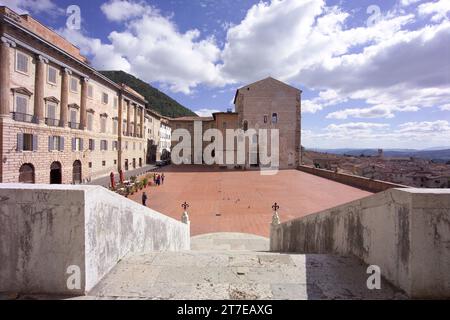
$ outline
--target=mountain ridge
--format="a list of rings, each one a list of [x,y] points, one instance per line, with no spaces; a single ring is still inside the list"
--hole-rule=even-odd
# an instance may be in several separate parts
[[[100,73],[118,84],[123,83],[125,84],[143,96],[144,96],[148,103],[150,109],[164,116],[172,118],[187,116],[196,116],[198,115],[188,108],[182,105],[174,99],[142,80],[134,76],[123,71],[105,70],[104,71],[100,71]]]

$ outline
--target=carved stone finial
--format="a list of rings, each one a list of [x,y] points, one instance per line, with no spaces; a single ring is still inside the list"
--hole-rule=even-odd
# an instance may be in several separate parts
[[[273,211],[272,222],[272,226],[277,226],[281,224],[281,222],[279,216],[278,211],[280,208],[280,207],[276,202],[272,207]]]
[[[189,213],[188,215],[187,209],[189,208],[189,204],[186,202],[185,201],[182,205],[182,207],[184,210],[181,220],[182,220],[182,223],[189,224],[190,222],[189,217]]]

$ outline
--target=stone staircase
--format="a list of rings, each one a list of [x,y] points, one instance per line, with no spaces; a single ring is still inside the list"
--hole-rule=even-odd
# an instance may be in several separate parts
[[[188,300],[205,299],[213,300],[218,299],[280,299],[284,300],[323,299],[406,299],[405,295],[383,280],[381,290],[368,290],[366,284],[369,275],[365,272],[368,267],[355,258],[326,255],[281,254],[268,252],[269,240],[264,238],[250,235],[227,233],[220,233],[200,236],[192,238],[191,251],[175,252],[158,252],[147,254],[127,256],[90,292],[89,296],[76,299],[184,299]]]

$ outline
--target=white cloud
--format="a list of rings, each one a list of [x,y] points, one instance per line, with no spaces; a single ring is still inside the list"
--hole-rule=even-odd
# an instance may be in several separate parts
[[[203,117],[211,117],[213,113],[220,112],[220,110],[212,109],[206,109],[206,108],[204,109],[196,110],[195,112],[198,116]]]
[[[20,14],[29,13],[39,13],[43,12],[48,13],[52,13],[61,12],[57,5],[51,0],[1,0],[0,4],[8,7],[12,10]]]
[[[320,94],[301,103],[303,112],[315,113],[327,107],[355,100],[362,104],[360,108],[345,108],[327,116],[332,119],[363,118],[393,118],[397,112],[414,111],[427,107],[441,106],[450,100],[450,80],[448,73],[450,62],[443,53],[450,52],[450,22],[444,20],[414,30],[408,29],[417,17],[395,9],[383,15],[381,21],[373,26],[347,27],[352,15],[338,6],[328,7],[324,0],[274,0],[253,5],[241,22],[233,26],[228,25],[225,45],[221,49],[214,37],[206,37],[196,29],[180,31],[174,21],[143,1],[110,0],[101,7],[108,20],[120,22],[122,28],[111,32],[106,43],[88,37],[81,33],[67,36],[92,57],[93,65],[100,69],[123,69],[148,82],[156,82],[172,91],[190,94],[200,85],[219,87],[229,84],[247,83],[270,75],[299,87],[317,90]],[[418,10],[426,18],[436,15],[438,5],[441,1],[420,5]],[[400,2],[405,6],[416,2],[410,0]]]
[[[102,4],[101,9],[102,11],[110,21],[120,22],[132,19],[132,18],[141,17],[149,14],[158,13],[158,11],[144,2],[136,2],[124,0],[110,0],[109,2]]]
[[[415,112],[420,110],[416,107],[407,107],[401,108],[393,106],[377,105],[377,106],[366,108],[356,108],[340,110],[329,114],[327,116],[328,119],[346,119],[350,117],[357,118],[391,118],[395,117],[394,112]]]
[[[82,52],[93,57],[92,62],[93,66],[100,70],[111,69],[120,69],[131,73],[147,82],[158,82],[173,92],[181,92],[189,95],[194,88],[201,84],[212,86],[218,86],[225,83],[221,77],[217,63],[220,56],[220,50],[217,46],[214,37],[202,38],[200,31],[196,29],[180,32],[171,18],[163,16],[156,10],[142,2],[124,1],[113,0],[103,5],[102,9],[109,20],[120,21],[128,20],[122,31],[112,31],[108,37],[109,43],[103,43],[99,40],[88,37],[85,33],[71,30],[61,30],[60,33],[81,48]]]
[[[346,102],[348,99],[342,96],[336,91],[332,89],[327,90],[319,92],[319,96],[310,100],[306,100],[302,101],[302,112],[307,113],[315,113],[322,110],[328,106]]]
[[[443,111],[450,111],[450,104],[447,104],[440,106],[440,109]]]
[[[91,62],[95,67],[101,70],[122,70],[126,72],[131,72],[131,66],[126,58],[116,52],[114,46],[110,44],[103,44],[100,39],[91,38],[86,36],[80,31],[76,30],[64,29],[59,31],[60,34],[73,43],[80,47],[82,54],[91,56],[94,58]]]
[[[381,129],[389,127],[389,124],[380,123],[358,122],[350,122],[352,123],[338,124],[340,125],[334,124],[332,124],[327,127],[326,130],[333,132],[347,133],[350,131],[371,131],[374,129]]]
[[[430,16],[431,14],[431,21],[436,22],[438,22],[444,19],[450,20],[448,19],[450,18],[446,15],[450,12],[450,1],[448,0],[439,0],[435,2],[429,2],[419,5],[418,9],[419,15],[426,16]]]
[[[445,134],[450,139],[450,123],[445,120],[439,120],[432,122],[428,121],[420,122],[411,122],[405,123],[399,126],[400,129],[396,132],[402,133],[423,134],[429,133],[432,134]]]
[[[410,122],[401,124],[396,128],[391,128],[389,124],[377,123],[357,122],[357,123],[332,124],[323,130],[319,131],[307,130],[303,130],[303,141],[304,145],[313,147],[322,148],[350,147],[357,148],[404,148],[407,140],[409,147],[418,149],[433,146],[438,146],[445,145],[450,140],[450,122],[443,120],[438,121]]]
[[[410,5],[413,4],[414,4],[420,1],[421,0],[401,0],[400,2],[401,6],[405,6],[405,7]]]

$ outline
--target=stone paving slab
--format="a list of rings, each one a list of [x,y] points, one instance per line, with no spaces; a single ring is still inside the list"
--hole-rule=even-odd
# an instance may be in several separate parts
[[[181,204],[186,201],[190,204],[189,210],[192,236],[220,232],[239,232],[253,234],[268,237],[270,232],[270,225],[272,218],[272,206],[276,201],[280,206],[280,215],[281,221],[288,221],[369,196],[371,193],[320,177],[295,170],[282,170],[272,176],[262,176],[259,171],[220,170],[205,166],[169,166],[161,169],[166,177],[164,185],[149,187],[144,190],[148,196],[148,206],[157,211],[176,219],[180,221],[182,213]],[[241,250],[239,240],[227,247],[223,246],[222,250]],[[142,191],[130,196],[131,200],[141,203]]]

